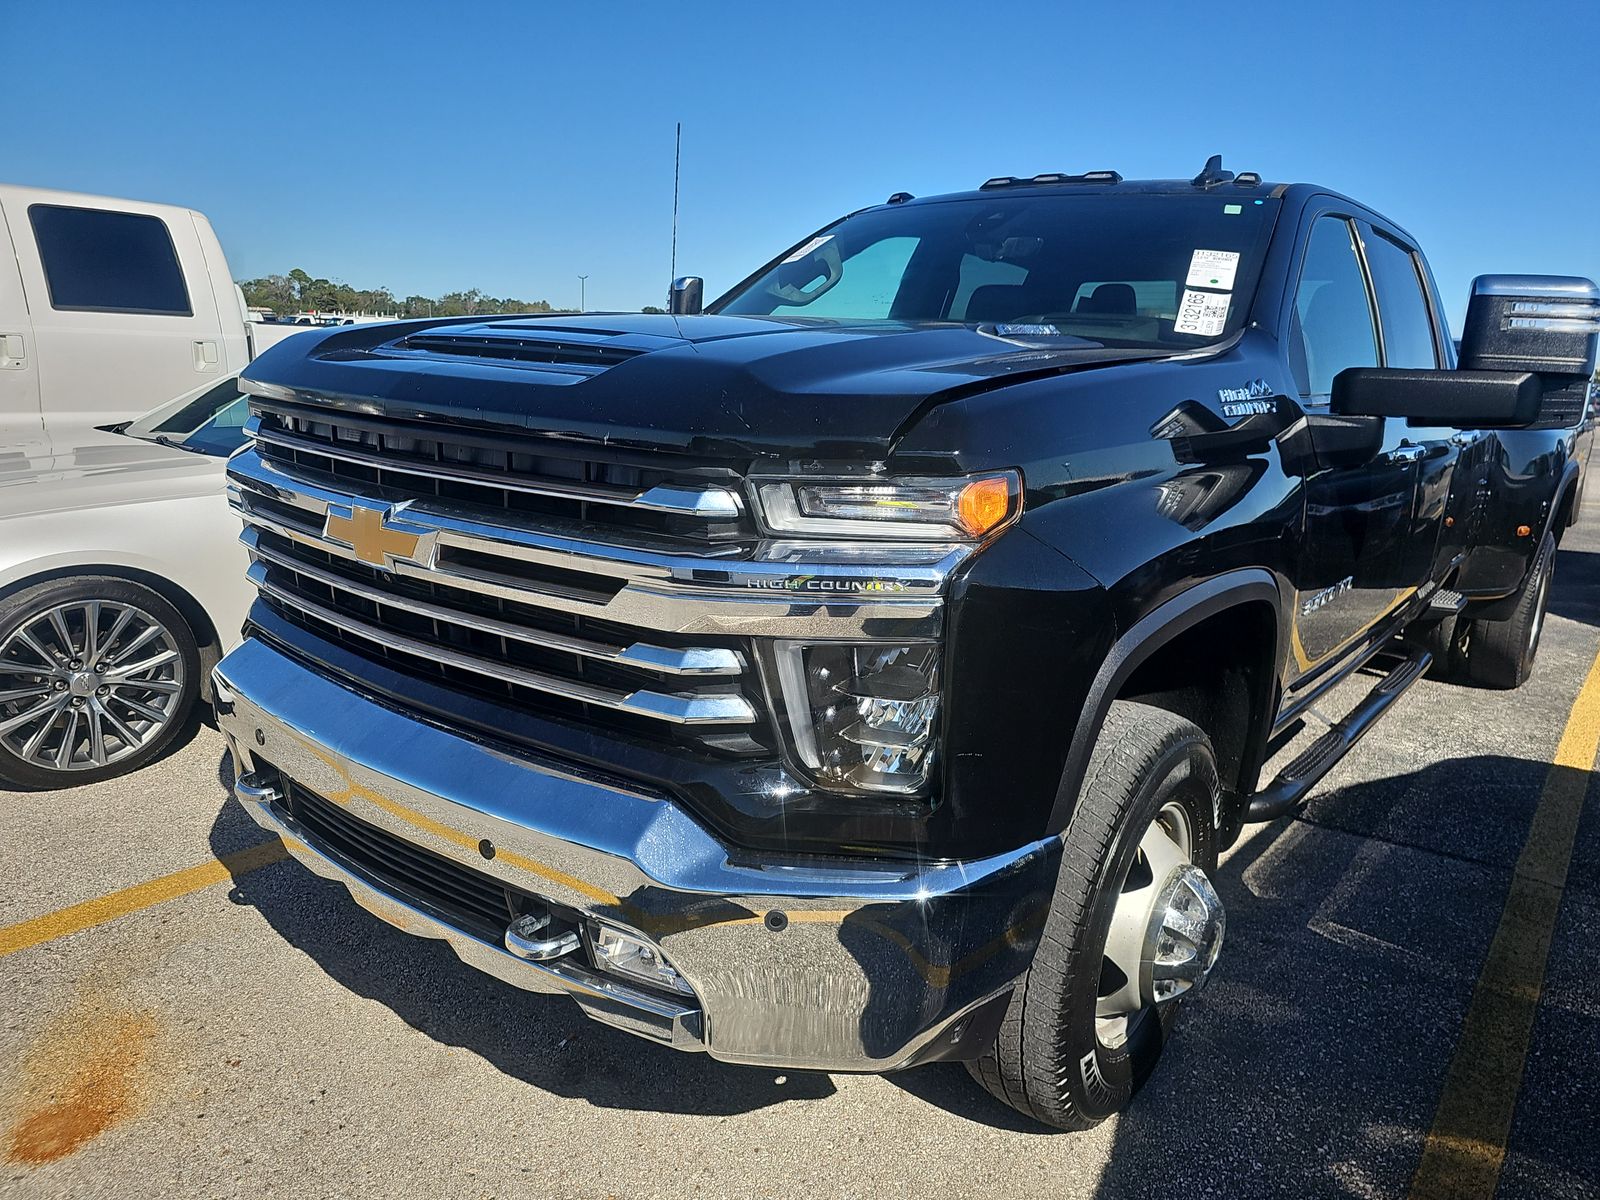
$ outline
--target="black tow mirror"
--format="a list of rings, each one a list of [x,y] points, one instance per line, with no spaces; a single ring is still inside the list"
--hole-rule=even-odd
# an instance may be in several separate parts
[[[674,279],[669,289],[668,310],[672,315],[699,315],[703,309],[703,278],[690,276]]]
[[[1562,276],[1488,275],[1474,279],[1463,330],[1459,364],[1464,370],[1530,372],[1587,381],[1595,369],[1597,351],[1600,347],[1600,288],[1587,278]]]
[[[1404,418],[1413,426],[1443,426],[1464,429],[1523,427],[1538,421],[1543,389],[1538,376],[1528,372],[1468,370],[1456,371],[1372,368],[1349,368],[1336,375],[1333,384],[1330,409],[1335,415]]]

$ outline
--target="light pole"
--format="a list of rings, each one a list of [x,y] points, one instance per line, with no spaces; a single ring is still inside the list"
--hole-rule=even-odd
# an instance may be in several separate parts
[[[586,281],[589,276],[586,274],[578,276],[580,283],[580,313],[586,312]]]

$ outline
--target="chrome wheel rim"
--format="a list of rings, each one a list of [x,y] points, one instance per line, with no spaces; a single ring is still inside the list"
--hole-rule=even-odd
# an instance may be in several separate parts
[[[1110,1050],[1123,1045],[1144,1014],[1203,984],[1220,951],[1224,922],[1222,907],[1203,871],[1193,863],[1194,833],[1188,811],[1175,801],[1166,803],[1142,835],[1137,852],[1120,884],[1104,951],[1095,1015],[1097,1039]]]
[[[186,682],[183,658],[174,634],[146,610],[122,602],[90,599],[67,602],[27,617],[0,642],[0,751],[33,767],[65,772],[93,770],[128,758],[162,734],[176,718]]]

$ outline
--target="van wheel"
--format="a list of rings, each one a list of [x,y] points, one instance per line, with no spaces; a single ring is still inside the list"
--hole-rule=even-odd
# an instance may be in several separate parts
[[[1531,676],[1543,628],[1553,576],[1556,547],[1555,539],[1547,533],[1524,583],[1512,614],[1505,619],[1494,621],[1480,619],[1473,621],[1465,650],[1467,671],[1473,682],[1486,687],[1509,689],[1520,687]]]
[[[974,1077],[999,1099],[1042,1123],[1069,1130],[1090,1128],[1123,1108],[1152,1072],[1181,999],[1202,984],[1216,961],[1225,928],[1222,907],[1205,873],[1215,868],[1218,779],[1213,748],[1199,727],[1165,710],[1119,700],[1110,709],[1090,762],[1086,779],[1065,837],[1056,890],[1033,963],[1014,990],[995,1043],[968,1067]]]
[[[137,769],[160,755],[184,727],[199,690],[200,662],[195,637],[180,613],[162,597],[142,585],[111,577],[85,576],[55,580],[27,588],[0,602],[0,784],[32,789],[55,789],[99,781]]]

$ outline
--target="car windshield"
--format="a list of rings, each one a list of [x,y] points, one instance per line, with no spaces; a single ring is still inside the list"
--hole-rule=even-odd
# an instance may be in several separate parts
[[[126,435],[215,456],[226,457],[243,445],[246,439],[243,427],[249,415],[247,399],[240,391],[237,377],[233,376],[197,395],[188,394],[146,414],[122,430]]]
[[[1002,336],[1079,338],[1113,348],[1190,348],[1229,336],[1244,323],[1280,202],[1231,189],[1193,194],[997,194],[881,207],[843,219],[788,253],[710,307],[717,313],[822,318],[847,322],[958,323],[992,328]]]

